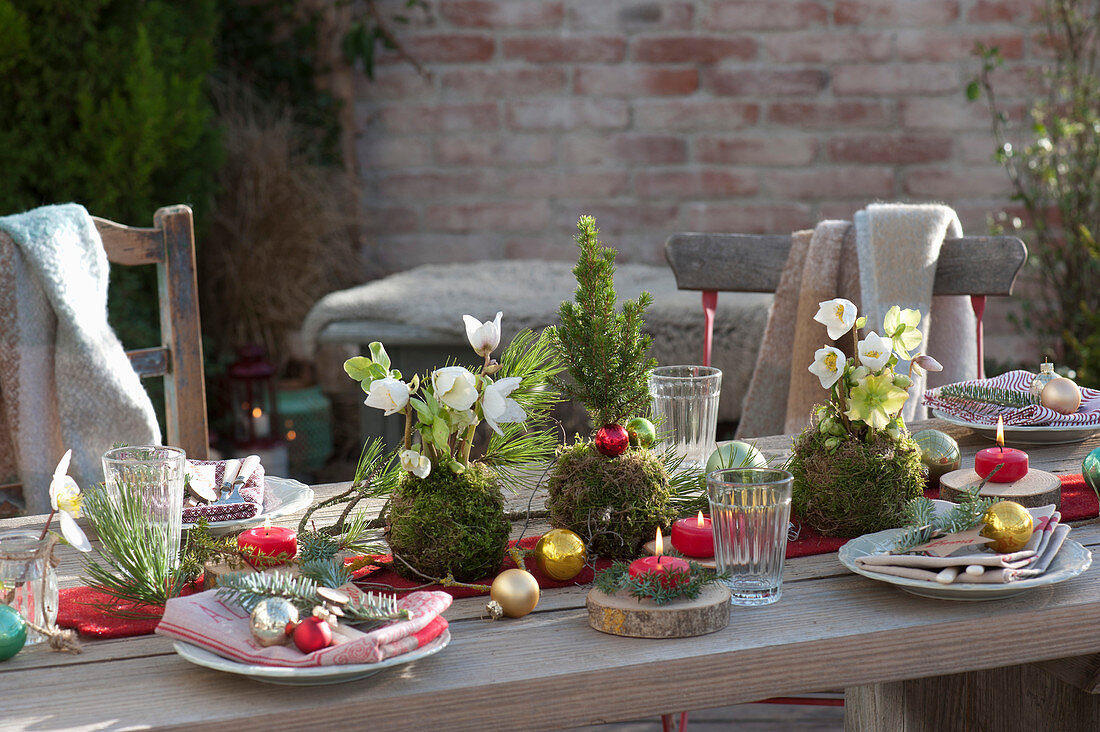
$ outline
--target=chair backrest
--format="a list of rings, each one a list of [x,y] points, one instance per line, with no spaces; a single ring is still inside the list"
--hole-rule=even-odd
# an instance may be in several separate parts
[[[768,293],[776,290],[791,247],[791,237],[787,235],[681,233],[670,236],[665,245],[666,258],[674,274],[679,289],[702,291],[704,313],[707,321],[704,348],[704,364],[709,365],[714,309],[718,291]],[[970,295],[978,323],[978,375],[983,375],[982,324],[986,296],[1011,296],[1017,276],[1027,258],[1027,248],[1019,238],[1010,236],[971,237],[945,239],[940,251],[932,292],[937,295]]]
[[[166,428],[166,443],[183,448],[189,458],[207,459],[209,453],[206,403],[197,286],[193,218],[191,208],[183,204],[157,209],[153,228],[136,228],[93,217],[110,261],[119,265],[156,265],[160,316],[161,346],[127,352],[132,364],[141,378],[163,377],[165,386]]]

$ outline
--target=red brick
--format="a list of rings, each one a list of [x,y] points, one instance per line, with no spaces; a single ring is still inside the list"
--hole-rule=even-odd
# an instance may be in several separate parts
[[[955,142],[956,158],[961,162],[975,164],[988,164],[992,162],[996,151],[996,144],[991,132],[987,131],[978,133],[955,136]]]
[[[531,236],[525,236],[505,241],[505,258],[510,259],[553,261],[575,261],[577,257],[577,248],[568,235],[564,233],[557,237],[545,236],[541,237]],[[539,266],[537,262],[532,262],[532,267]]]
[[[494,196],[500,192],[499,178],[495,173],[482,170],[455,172],[444,172],[436,169],[429,172],[399,172],[383,176],[377,184],[378,195],[398,201],[444,199],[474,196]]]
[[[679,229],[679,205],[662,205],[634,203],[606,203],[598,202],[580,207],[573,206],[569,207],[571,220],[575,221],[579,214],[588,214],[594,216],[601,231],[606,233],[628,231],[648,231],[654,229],[666,232]],[[606,241],[606,244],[617,247],[620,241]]]
[[[1002,56],[1007,59],[1017,59],[1023,56],[1023,38],[1020,34],[1006,35],[982,34],[968,33],[963,35],[938,31],[913,30],[898,32],[897,37],[897,46],[899,58],[903,60],[918,61],[945,61],[974,60],[975,45],[980,42],[986,46],[999,48]]]
[[[647,37],[634,40],[632,46],[632,58],[637,61],[657,63],[690,63],[711,64],[730,59],[746,61],[755,58],[757,51],[757,42],[749,37],[717,37],[678,36],[674,37]]]
[[[625,171],[575,171],[565,172],[545,170],[533,170],[506,175],[503,180],[503,188],[514,198],[606,198],[623,195],[627,190],[629,182],[629,174]]]
[[[972,23],[979,22],[1012,22],[1018,20],[1026,20],[1031,17],[1031,11],[1044,4],[1042,0],[977,0],[967,14],[967,20]]]
[[[958,92],[963,86],[957,65],[938,64],[872,65],[842,65],[833,70],[833,92],[838,95],[902,95]]]
[[[1011,192],[1011,186],[1007,175],[1000,167],[986,167],[968,166],[966,170],[961,171],[948,168],[936,167],[910,170],[903,178],[903,187],[905,192],[912,195],[936,199],[950,199],[956,197],[969,197],[1006,195]]]
[[[483,203],[458,205],[434,206],[428,208],[425,215],[426,229],[462,233],[539,230],[550,224],[549,205],[544,201],[526,202]]]
[[[449,135],[435,140],[434,150],[437,162],[442,165],[463,165],[472,166],[541,164],[551,162],[555,154],[555,144],[553,139],[545,135],[505,136],[463,136]]]
[[[815,160],[817,149],[817,142],[813,137],[781,135],[723,136],[713,136],[701,135],[695,140],[694,157],[697,162],[708,164],[769,165],[785,166],[790,165],[809,165]]]
[[[505,59],[520,59],[532,63],[560,63],[613,62],[621,61],[625,57],[626,41],[622,37],[610,36],[581,36],[579,37],[528,37],[508,38],[503,41],[503,54]]]
[[[540,0],[442,0],[438,6],[438,12],[443,18],[456,27],[498,29],[511,28],[530,29],[560,27],[564,16],[564,10],[562,2],[547,2]]]
[[[562,68],[481,68],[450,71],[442,75],[442,86],[444,93],[453,96],[484,98],[531,96],[560,92],[564,90],[567,78],[566,73]]]
[[[624,1],[605,0],[591,1],[586,0],[574,4],[569,10],[569,24],[575,28],[595,29],[605,32],[616,30],[626,32],[668,30],[688,30],[692,28],[694,16],[694,4],[686,2],[670,2],[666,0],[632,0]]]
[[[818,94],[828,85],[829,75],[827,71],[815,69],[750,69],[740,70],[708,69],[705,73],[706,84],[717,95],[766,97],[785,96],[812,96]]]
[[[834,162],[847,163],[873,163],[902,165],[950,160],[954,151],[951,137],[908,135],[860,135],[839,137],[828,140],[826,148],[829,159]]]
[[[780,234],[813,227],[815,221],[811,205],[799,203],[727,203],[701,202],[689,204],[686,208],[686,229],[692,231],[756,234]]]
[[[595,128],[624,128],[629,122],[629,111],[626,102],[619,100],[591,99],[542,99],[511,102],[507,106],[507,117],[509,125],[518,129],[574,129],[586,127]]]
[[[693,131],[707,129],[731,129],[755,124],[761,115],[758,104],[726,100],[693,100],[639,100],[634,103],[634,122],[637,129],[665,129]]]
[[[1002,67],[994,70],[990,73],[990,80],[1000,102],[1010,97],[1022,97],[1030,99],[1044,94],[1045,86],[1042,74],[1042,69],[1038,66],[1015,65]]]
[[[401,42],[406,52],[422,64],[443,63],[478,62],[490,60],[495,52],[495,42],[492,36],[457,34],[403,35]],[[377,64],[396,63],[406,63],[396,51],[389,50],[378,53]]]
[[[572,165],[665,165],[682,164],[687,161],[687,141],[682,137],[666,135],[620,134],[609,138],[605,135],[595,136],[570,135],[563,140],[563,154],[565,162]]]
[[[414,232],[418,230],[419,218],[416,211],[410,208],[396,206],[392,207],[367,204],[364,208],[364,228],[371,233],[392,234]]]
[[[386,272],[402,271],[424,264],[444,264],[456,262],[471,262],[502,259],[504,255],[503,238],[486,236],[483,232],[466,234],[430,234],[422,233],[384,236],[377,239],[367,256]]]
[[[892,41],[890,35],[881,33],[871,34],[857,33],[834,34],[818,32],[814,33],[782,33],[766,34],[762,38],[766,56],[773,61],[788,63],[830,63],[858,61],[862,62],[883,61],[892,57]]]
[[[363,85],[364,97],[371,99],[398,99],[407,100],[432,96],[436,93],[432,81],[425,78],[413,70],[402,67],[380,67],[375,70],[374,77],[369,84]]]
[[[426,140],[414,137],[403,137],[387,135],[382,135],[360,140],[359,147],[359,158],[362,165],[367,168],[393,168],[416,167],[429,164],[431,160],[430,146]]]
[[[402,105],[388,106],[378,110],[377,116],[383,127],[389,132],[398,133],[433,132],[463,130],[488,130],[498,128],[501,119],[496,103],[479,104]]]
[[[698,70],[692,69],[678,69],[652,68],[619,65],[617,66],[598,66],[578,68],[574,73],[574,93],[586,95],[622,96],[658,96],[687,95],[696,91],[699,86]]]
[[[824,3],[805,0],[767,0],[763,2],[756,0],[728,0],[712,4],[703,24],[705,29],[735,31],[793,29],[826,24],[828,20],[828,12]]]
[[[838,25],[883,26],[891,27],[906,26],[937,26],[954,21],[959,15],[959,4],[954,0],[837,0],[834,9],[834,21]]]
[[[636,173],[634,184],[636,194],[642,198],[708,198],[751,195],[757,193],[758,185],[755,173],[735,172],[723,170],[693,170],[691,171],[644,171]]]
[[[890,107],[880,102],[835,101],[818,101],[816,102],[792,102],[772,103],[769,109],[768,117],[769,123],[788,125],[807,128],[826,127],[882,127],[892,124],[892,115]]]
[[[951,98],[907,99],[900,102],[900,124],[903,129],[971,130],[989,129],[991,121],[990,113],[984,101],[968,102],[960,95]],[[1010,120],[1018,120],[1023,117],[1025,106],[1021,104],[1004,105]]]
[[[852,167],[821,167],[810,170],[792,171],[769,171],[765,173],[766,186],[771,195],[776,198],[801,200],[859,196],[868,198],[872,197],[891,198],[895,193],[895,179],[893,171],[885,167],[856,166]]]

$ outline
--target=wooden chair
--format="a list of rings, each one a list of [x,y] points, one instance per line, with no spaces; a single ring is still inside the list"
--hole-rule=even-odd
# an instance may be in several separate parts
[[[776,291],[791,245],[790,235],[766,235],[682,233],[670,236],[665,245],[666,259],[672,269],[679,289],[701,291],[705,322],[703,365],[710,365],[714,315],[718,291],[772,293]],[[1011,296],[1018,273],[1027,259],[1027,248],[1019,238],[1010,236],[987,237],[966,237],[946,239],[940,251],[933,287],[934,295],[969,295],[978,322],[977,339],[978,376],[984,376],[982,323],[987,295]]]
[[[209,453],[206,403],[197,286],[193,218],[191,208],[183,204],[159,209],[154,213],[154,228],[134,228],[93,216],[110,262],[120,265],[156,265],[160,316],[161,346],[127,352],[131,363],[141,378],[164,377],[167,444],[183,448],[189,458],[207,459]]]

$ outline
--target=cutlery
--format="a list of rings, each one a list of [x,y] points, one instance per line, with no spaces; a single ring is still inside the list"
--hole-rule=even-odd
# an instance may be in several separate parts
[[[221,486],[219,492],[219,501],[223,501],[232,495],[234,483],[241,469],[241,461],[237,459],[231,459],[226,461]]]
[[[259,455],[249,455],[240,462],[239,471],[234,480],[232,486],[232,492],[227,502],[233,503],[243,500],[240,495],[239,490],[251,476],[261,461]]]

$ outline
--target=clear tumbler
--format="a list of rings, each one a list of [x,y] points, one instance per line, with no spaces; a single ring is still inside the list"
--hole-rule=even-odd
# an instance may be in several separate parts
[[[681,365],[659,367],[653,370],[649,378],[649,386],[652,402],[652,415],[661,439],[659,444],[671,446],[683,458],[680,469],[703,470],[716,445],[716,432],[722,373],[718,368],[699,366]]]
[[[181,539],[184,481],[186,455],[182,449],[162,446],[129,446],[110,450],[102,458],[106,490],[116,499],[122,486],[139,498],[144,515],[155,529],[154,534],[161,545],[158,549],[166,559],[168,568],[177,566]]]

